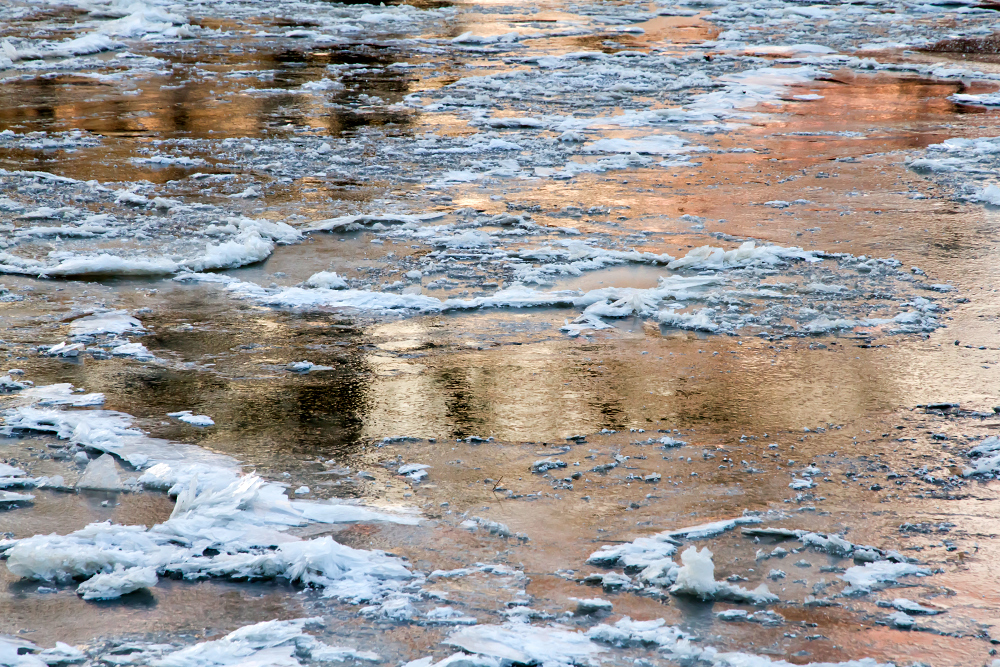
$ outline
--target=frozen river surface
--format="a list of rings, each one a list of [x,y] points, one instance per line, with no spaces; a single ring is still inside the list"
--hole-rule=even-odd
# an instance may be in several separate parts
[[[370,665],[442,667],[718,665],[990,665],[1000,638],[1000,326],[1000,6],[990,0],[874,1],[723,0],[352,3],[300,0],[9,0],[0,4],[0,652],[0,667],[149,665],[159,667]]]

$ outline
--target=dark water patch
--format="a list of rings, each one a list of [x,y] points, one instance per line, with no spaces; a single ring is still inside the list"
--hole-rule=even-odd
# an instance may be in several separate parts
[[[1000,54],[1000,35],[995,34],[985,37],[968,37],[954,38],[941,40],[920,50],[931,52],[961,53],[972,54]]]
[[[413,78],[404,68],[391,67],[409,55],[399,49],[370,44],[315,48],[248,48],[245,52],[221,51],[213,55],[202,50],[164,49],[152,52],[169,63],[168,73],[151,72],[123,83],[107,83],[73,73],[8,81],[0,92],[0,131],[11,129],[17,132],[83,130],[107,137],[214,138],[261,136],[287,125],[322,127],[333,136],[368,126],[392,123],[403,127],[410,122],[409,114],[383,110],[384,105],[397,104],[408,91]],[[302,85],[326,78],[342,81],[342,87],[318,92],[299,89]]]

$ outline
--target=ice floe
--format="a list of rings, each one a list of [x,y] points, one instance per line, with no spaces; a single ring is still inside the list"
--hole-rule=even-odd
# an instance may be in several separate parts
[[[198,427],[206,427],[215,425],[214,419],[206,415],[195,415],[189,410],[182,411],[167,413],[167,416],[172,417],[190,425]]]
[[[509,623],[501,626],[483,625],[458,630],[447,637],[445,643],[468,652],[495,658],[503,664],[512,663],[527,665],[577,665],[582,666],[596,664],[595,659],[607,650],[592,641],[584,634],[554,627],[541,627],[518,623]]]
[[[116,310],[102,313],[98,313],[78,318],[69,323],[70,336],[78,336],[106,334],[112,334],[119,335],[146,332],[140,320],[130,315],[126,311]]]
[[[95,575],[77,587],[77,593],[85,600],[103,600],[114,599],[141,589],[151,588],[156,585],[158,578],[155,567],[136,567],[124,568],[118,565],[112,572],[103,572]]]
[[[931,575],[931,570],[911,563],[905,563],[885,561],[879,561],[849,568],[840,576],[850,585],[844,590],[845,595],[870,592],[875,588],[895,583],[903,576],[927,576]]]
[[[727,582],[721,582],[714,579],[714,564],[712,559],[713,553],[705,546],[701,551],[692,545],[681,554],[682,565],[677,571],[674,584],[669,591],[675,595],[686,595],[705,600],[728,600],[763,605],[778,602],[778,597],[770,592],[766,584],[762,584],[756,589],[750,591]]]
[[[7,568],[18,576],[47,581],[63,581],[112,573],[118,568],[153,568],[160,574],[171,572],[184,578],[223,577],[254,579],[282,577],[300,584],[324,589],[326,595],[354,601],[377,599],[415,576],[403,561],[382,552],[354,549],[325,538],[302,540],[287,533],[288,528],[315,523],[382,521],[413,525],[420,519],[412,513],[390,513],[343,502],[314,502],[289,499],[284,488],[253,475],[242,475],[237,462],[194,446],[153,439],[133,427],[129,415],[102,410],[64,410],[34,407],[30,402],[52,396],[74,398],[67,385],[56,391],[37,388],[35,395],[17,394],[20,405],[4,411],[4,434],[28,431],[50,432],[72,444],[108,453],[90,462],[81,479],[81,486],[111,490],[121,489],[120,475],[111,454],[137,469],[139,486],[170,491],[177,499],[170,519],[151,528],[95,523],[67,535],[36,535],[6,545]],[[95,588],[111,591],[114,577]]]
[[[157,667],[225,667],[239,665],[272,665],[284,667],[300,667],[300,658],[318,662],[342,662],[347,659],[378,662],[381,658],[375,653],[328,645],[303,631],[308,626],[320,627],[324,625],[323,619],[316,617],[282,621],[268,621],[242,627],[217,640],[203,642],[150,659],[147,663]]]

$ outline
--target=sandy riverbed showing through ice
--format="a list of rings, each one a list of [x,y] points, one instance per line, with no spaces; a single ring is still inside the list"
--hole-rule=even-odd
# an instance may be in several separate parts
[[[166,666],[364,664],[482,667],[545,665],[991,664],[1000,636],[995,513],[1000,466],[996,267],[1000,158],[996,6],[969,2],[801,3],[781,0],[500,4],[54,0],[0,6],[0,666],[92,664]]]

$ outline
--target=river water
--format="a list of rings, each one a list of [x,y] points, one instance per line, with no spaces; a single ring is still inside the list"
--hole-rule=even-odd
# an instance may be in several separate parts
[[[1000,635],[997,457],[1000,150],[996,6],[971,2],[619,1],[348,3],[309,1],[14,0],[0,7],[0,384],[0,665],[296,665],[335,661],[430,665],[448,657],[467,666],[631,664],[991,664]]]

